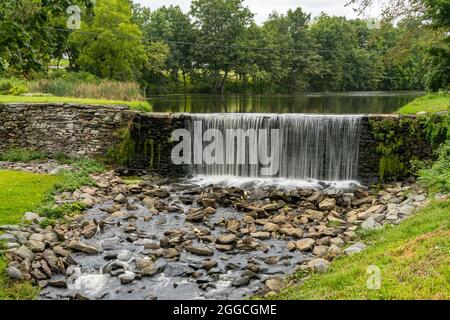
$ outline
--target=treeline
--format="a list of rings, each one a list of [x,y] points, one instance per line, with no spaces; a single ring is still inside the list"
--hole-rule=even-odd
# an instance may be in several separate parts
[[[370,28],[365,20],[352,20],[323,14],[314,19],[300,8],[282,14],[275,12],[260,26],[254,22],[254,14],[243,4],[243,0],[193,0],[190,13],[184,13],[177,6],[163,7],[153,11],[135,4],[129,0],[99,0],[55,1],[3,0],[0,6],[0,73],[29,78],[40,77],[48,71],[48,67],[69,60],[66,70],[87,72],[103,79],[139,82],[148,93],[208,92],[219,93],[229,92],[288,93],[307,91],[332,91],[438,89],[448,87],[448,65],[441,59],[448,59],[448,55],[437,59],[430,54],[432,47],[446,37],[442,27],[432,29],[423,17],[416,15],[403,19],[395,25],[384,21],[379,28]],[[67,28],[68,19],[77,18],[66,14],[66,8],[74,3],[81,8],[81,29],[73,31]]]

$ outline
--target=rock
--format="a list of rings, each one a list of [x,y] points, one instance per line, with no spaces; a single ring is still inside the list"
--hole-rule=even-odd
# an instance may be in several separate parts
[[[50,279],[48,282],[48,285],[54,287],[63,288],[67,288],[67,283],[66,279],[62,278],[58,278],[54,279]]]
[[[17,268],[13,266],[11,266],[6,269],[6,270],[8,277],[15,280],[21,280],[23,279],[23,275],[21,271]]]
[[[336,245],[338,247],[342,247],[346,244],[345,243],[341,238],[337,237],[330,239],[330,243]]]
[[[216,240],[217,243],[222,244],[229,244],[233,243],[237,240],[237,236],[234,234],[231,233],[227,234],[223,234],[219,235],[217,239]]]
[[[286,222],[286,216],[281,214],[279,215],[278,215],[272,218],[272,222],[276,224],[281,224]]]
[[[216,200],[211,198],[202,198],[201,201],[202,206],[205,208],[211,207],[214,208],[216,207]]]
[[[47,275],[43,273],[40,269],[35,269],[30,273],[33,278],[39,281],[40,280],[45,280],[47,279]]]
[[[122,274],[118,277],[122,285],[123,284],[129,284],[133,282],[135,280],[136,276],[133,272],[129,271],[124,271],[126,272]]]
[[[381,225],[374,220],[372,219],[367,219],[361,224],[361,228],[364,230],[371,230],[380,229],[381,227]]]
[[[186,246],[185,249],[187,251],[194,254],[202,256],[210,256],[214,254],[213,250],[205,246],[194,246],[190,245],[192,246]]]
[[[202,262],[202,269],[209,270],[217,266],[217,261],[213,260],[205,260],[203,261]]]
[[[260,232],[255,232],[250,234],[253,238],[260,239],[269,239],[271,235],[269,234],[271,233],[267,232],[262,231]]]
[[[86,197],[81,200],[81,203],[87,208],[92,208],[94,206],[94,202],[92,198],[92,197],[88,196],[90,197]]]
[[[163,257],[166,259],[170,259],[175,258],[181,255],[180,254],[175,248],[168,248],[163,251]]]
[[[233,249],[233,245],[229,244],[216,244],[215,246],[217,250],[222,251],[232,251]]]
[[[353,200],[352,203],[353,206],[360,206],[364,204],[371,203],[374,199],[373,197],[369,196],[365,197],[356,199],[358,200]]]
[[[37,253],[38,252],[43,252],[45,249],[45,243],[41,241],[35,240],[29,240],[26,244],[29,249],[33,252]]]
[[[92,223],[84,227],[82,231],[82,235],[87,239],[90,239],[95,236],[96,233],[98,228],[96,224]]]
[[[187,214],[185,220],[189,222],[199,222],[203,221],[204,217],[204,215],[203,211],[199,211],[190,213],[188,215]]]
[[[319,220],[319,221],[323,219],[324,218],[324,214],[323,212],[311,209],[307,209],[306,211],[305,209],[305,216],[313,220]]]
[[[114,197],[114,201],[118,203],[124,204],[127,203],[127,198],[124,194],[120,193],[118,194]]]
[[[329,248],[330,247],[322,245],[318,245],[314,247],[313,252],[314,255],[321,258],[322,257],[326,256],[327,252]]]
[[[326,260],[322,258],[317,258],[310,261],[309,261],[307,265],[315,272],[321,273],[325,273],[327,271],[329,264],[330,263]]]
[[[284,283],[283,285],[283,280],[279,278],[273,278],[266,280],[265,285],[266,286],[268,290],[275,292],[279,292],[283,289]]]
[[[332,198],[327,198],[323,200],[319,203],[319,209],[323,211],[329,211],[335,209],[336,205],[336,199]]]
[[[18,248],[15,252],[15,254],[22,258],[27,260],[32,261],[34,257],[34,253],[28,248],[26,246],[22,245],[22,246]]]
[[[358,253],[362,251],[366,248],[366,245],[364,243],[358,242],[346,248],[344,251],[347,255],[352,255]]]
[[[311,249],[315,243],[315,240],[314,240],[310,238],[304,238],[306,239],[302,239],[295,242],[296,246],[296,248],[300,251],[307,251]]]
[[[77,241],[74,241],[70,242],[68,247],[72,250],[77,251],[79,251],[90,255],[94,255],[99,253],[99,251],[96,247],[90,246],[86,244]]]
[[[7,241],[14,242],[16,241],[16,237],[14,235],[7,233],[3,234],[0,234],[0,241]]]
[[[136,261],[136,265],[138,269],[139,267],[142,276],[146,276],[151,277],[158,273],[158,269],[154,262],[152,260],[148,259],[140,259]]]
[[[217,210],[211,207],[206,207],[208,208],[205,208],[204,212],[209,215],[214,214],[216,211]]]
[[[250,277],[248,276],[244,276],[242,277],[237,278],[232,282],[232,286],[239,287],[246,285],[250,283]]]
[[[415,195],[414,200],[416,202],[422,202],[426,200],[426,196],[424,194],[420,194],[416,196]]]
[[[413,212],[415,208],[414,206],[408,204],[401,206],[399,209],[399,213],[405,215],[411,215]]]
[[[369,208],[369,209],[363,212],[357,214],[358,219],[363,220],[367,219],[372,216],[380,214],[386,210],[387,206],[385,205],[376,205]]]
[[[313,203],[317,205],[318,204],[321,202],[324,196],[323,192],[321,191],[316,191],[311,196],[307,198],[307,201]]]
[[[277,231],[278,227],[278,225],[276,223],[268,222],[263,226],[263,230],[269,232],[273,232]]]
[[[43,234],[39,233],[35,233],[30,235],[29,240],[34,240],[38,241],[45,242],[45,236]]]
[[[289,241],[287,245],[287,247],[288,251],[292,251],[296,250],[296,245],[294,241]]]
[[[36,213],[32,212],[26,212],[23,216],[23,221],[28,222],[33,222],[38,221],[40,220],[40,216]]]
[[[338,256],[342,254],[342,252],[341,248],[334,244],[331,244],[329,248],[328,247],[327,256],[329,258],[333,258]]]
[[[69,256],[70,254],[70,252],[66,250],[61,246],[55,246],[54,248],[53,246],[53,251],[58,255],[65,258]]]
[[[170,197],[170,193],[163,189],[157,188],[159,189],[155,189],[148,192],[149,195],[154,197],[161,198],[166,198]]]
[[[286,235],[289,236],[296,238],[301,238],[303,234],[303,232],[301,229],[292,227],[284,227],[280,229],[280,231],[281,233]]]

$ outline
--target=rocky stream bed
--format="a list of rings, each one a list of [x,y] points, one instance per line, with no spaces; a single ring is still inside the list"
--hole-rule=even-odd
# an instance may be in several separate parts
[[[329,262],[338,255],[359,253],[366,245],[358,241],[358,230],[378,229],[384,224],[398,224],[426,203],[426,194],[412,181],[395,183],[376,190],[355,185],[350,189],[338,189],[324,185],[321,189],[296,188],[288,191],[279,190],[274,186],[240,188],[215,186],[198,186],[186,180],[176,181],[148,178],[135,183],[128,183],[111,171],[93,176],[96,185],[54,196],[57,205],[79,201],[88,208],[85,213],[74,217],[65,217],[65,222],[43,229],[38,224],[43,218],[31,211],[24,215],[25,224],[0,226],[0,239],[5,241],[5,254],[9,262],[7,273],[12,279],[29,280],[41,288],[40,299],[242,299],[256,294],[264,296],[280,291],[287,283],[286,276],[301,268],[316,272],[326,272]],[[54,173],[61,166],[55,162],[40,164],[22,164],[0,163],[1,168]]]

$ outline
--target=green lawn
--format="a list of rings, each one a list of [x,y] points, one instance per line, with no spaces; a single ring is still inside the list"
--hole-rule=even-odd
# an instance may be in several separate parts
[[[18,223],[24,212],[30,211],[39,206],[43,199],[45,194],[50,191],[53,186],[60,178],[56,176],[44,175],[39,175],[31,173],[10,171],[0,171],[0,225]],[[24,282],[13,282],[9,281],[5,273],[6,261],[0,256],[0,300],[11,299],[31,299],[35,297],[36,293],[36,289],[32,287],[30,283]]]
[[[448,111],[450,107],[450,94],[439,93],[441,94],[428,94],[424,96],[418,98],[398,110],[397,113],[404,114],[415,114],[419,112],[423,111],[431,113],[443,111]]]
[[[0,95],[0,103],[71,103],[99,105],[123,105],[135,110],[151,112],[152,109],[149,103],[145,101],[124,101],[116,100],[96,99],[74,98],[68,97],[46,96],[24,96],[4,95]]]
[[[366,235],[364,242],[372,244],[360,254],[342,257],[333,261],[328,272],[322,275],[318,274],[313,275],[302,284],[292,285],[279,294],[275,299],[446,299],[450,299],[450,201],[433,203],[412,218],[406,220],[396,227],[386,228]],[[368,289],[366,283],[368,278],[367,269],[371,264],[379,267],[381,271],[381,286],[379,290]]]

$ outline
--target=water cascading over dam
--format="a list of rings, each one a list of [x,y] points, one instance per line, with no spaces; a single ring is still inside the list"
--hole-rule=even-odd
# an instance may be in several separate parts
[[[357,179],[359,147],[359,143],[361,132],[361,116],[351,115],[319,115],[297,114],[194,114],[188,120],[188,128],[192,134],[201,133],[208,138],[201,141],[193,139],[192,143],[193,155],[208,151],[208,145],[217,140],[217,134],[212,138],[208,131],[215,130],[224,141],[214,145],[220,150],[212,153],[220,159],[223,157],[224,161],[205,162],[194,164],[189,167],[192,174],[206,176],[227,176],[256,178],[265,177],[304,180],[310,179],[328,181],[345,181]],[[268,160],[260,155],[261,149],[271,156],[273,175],[262,174],[261,169],[268,166]],[[238,151],[239,139],[232,135],[240,132],[246,138],[240,142],[245,142],[245,155]],[[259,161],[255,163],[255,153],[259,156]],[[274,128],[278,135],[270,135]],[[276,157],[280,163],[274,163]]]

